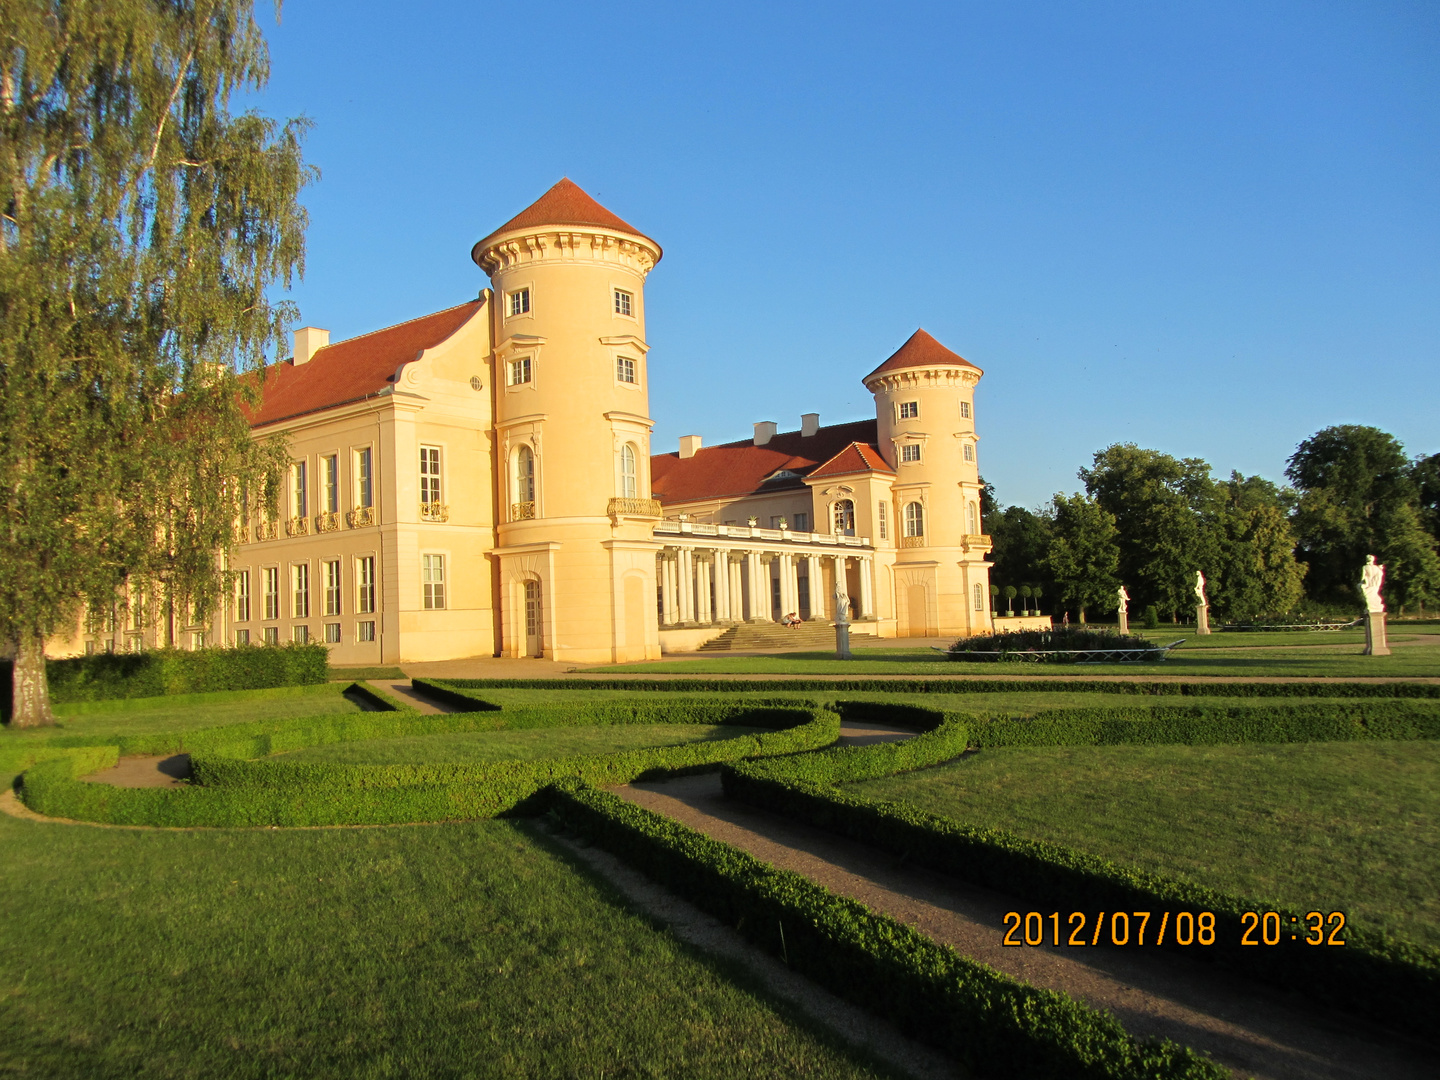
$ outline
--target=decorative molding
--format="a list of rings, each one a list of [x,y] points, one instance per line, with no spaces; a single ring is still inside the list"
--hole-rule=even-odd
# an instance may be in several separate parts
[[[607,264],[627,268],[643,279],[660,259],[660,248],[639,237],[591,226],[565,226],[518,231],[502,235],[481,251],[472,253],[477,264],[491,277],[527,264],[542,261],[570,261]]]
[[[637,335],[628,334],[615,336],[603,336],[599,338],[600,343],[608,347],[621,348],[632,348],[640,352],[642,356],[648,352],[650,348],[646,342]]]

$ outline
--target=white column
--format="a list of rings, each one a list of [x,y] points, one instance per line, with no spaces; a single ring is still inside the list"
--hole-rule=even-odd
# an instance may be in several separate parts
[[[711,598],[712,563],[703,557],[696,562],[697,607],[697,621],[706,625],[710,624],[713,620]]]
[[[743,583],[744,557],[742,553],[739,558],[731,559],[729,563],[730,587],[731,619],[735,621],[741,621],[745,620]]]
[[[732,617],[730,613],[730,577],[728,551],[717,548],[714,552],[715,622],[723,622],[730,621]]]
[[[825,619],[825,603],[823,593],[823,580],[821,569],[820,557],[815,554],[808,554],[804,556],[807,567],[810,607],[810,617],[811,621]]]
[[[781,557],[780,574],[781,578],[782,606],[786,613],[798,613],[799,602],[798,591],[798,569],[794,555],[787,553]]]
[[[661,594],[662,610],[662,624],[668,626],[673,625],[675,620],[674,564],[667,551],[661,553],[660,560]]]
[[[860,592],[859,601],[859,618],[869,618],[874,615],[873,600],[873,558],[861,557],[858,564]],[[971,606],[969,597],[967,597],[967,606]]]
[[[681,623],[689,624],[695,621],[694,601],[694,572],[693,549],[683,546],[679,551],[678,579],[679,591],[679,618]]]
[[[750,616],[751,621],[773,621],[768,571],[761,552],[753,551],[746,554],[750,569],[750,587],[751,603]]]

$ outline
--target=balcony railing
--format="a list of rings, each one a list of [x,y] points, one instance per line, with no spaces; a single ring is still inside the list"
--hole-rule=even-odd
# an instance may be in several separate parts
[[[448,522],[448,505],[437,501],[420,503],[420,515],[422,520],[436,522]]]
[[[278,523],[274,521],[261,521],[256,525],[255,536],[257,541],[265,541],[276,540],[278,533]]]
[[[664,518],[653,526],[655,535],[738,540],[748,539],[784,542],[787,548],[793,545],[810,545],[816,547],[844,547],[867,548],[872,545],[869,537],[762,528],[757,526],[746,526],[703,523]]]
[[[662,513],[660,501],[653,499],[625,498],[611,498],[608,504],[607,513],[612,516],[642,516],[659,518]]]
[[[315,515],[315,533],[331,532],[340,530],[340,517],[337,512],[325,511]]]
[[[905,536],[901,538],[900,546],[903,548],[917,548],[926,546],[926,540],[924,536]]]
[[[359,528],[375,525],[375,514],[373,506],[356,508],[346,513],[347,524],[351,528]]]
[[[532,519],[536,518],[536,503],[532,501],[511,503],[509,521],[516,521]]]
[[[286,522],[286,534],[291,537],[307,535],[310,533],[308,517],[293,517]]]

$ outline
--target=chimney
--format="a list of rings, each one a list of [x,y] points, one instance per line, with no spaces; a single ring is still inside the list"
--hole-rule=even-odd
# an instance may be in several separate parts
[[[293,338],[293,364],[297,366],[307,363],[319,350],[329,345],[329,330],[306,326],[294,331]]]
[[[819,413],[806,413],[801,415],[801,437],[812,437],[818,432],[819,426]]]
[[[702,445],[702,437],[698,435],[686,435],[679,438],[679,455],[681,459],[692,458]]]
[[[766,445],[777,432],[778,426],[776,422],[769,421],[754,423],[754,445],[759,446]]]

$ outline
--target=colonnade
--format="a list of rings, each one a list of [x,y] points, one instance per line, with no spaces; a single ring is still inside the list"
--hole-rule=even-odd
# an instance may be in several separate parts
[[[773,581],[779,581],[779,616],[802,611],[800,582],[802,563],[808,585],[808,620],[825,619],[831,603],[829,590],[823,590],[822,561],[830,560],[833,580],[847,581],[847,568],[852,561],[858,568],[859,593],[851,598],[855,618],[874,618],[873,559],[870,555],[757,550],[680,545],[666,548],[657,555],[661,627],[775,621]]]

